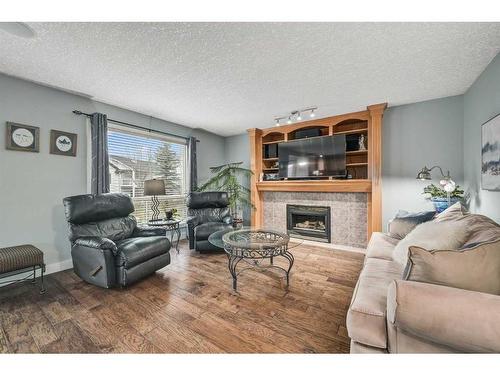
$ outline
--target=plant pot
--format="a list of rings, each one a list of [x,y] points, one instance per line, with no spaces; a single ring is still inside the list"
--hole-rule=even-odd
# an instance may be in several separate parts
[[[433,204],[437,213],[440,213],[447,209],[450,206],[460,201],[460,198],[451,198],[449,204],[447,198],[431,198],[431,201]]]
[[[173,218],[173,212],[172,210],[168,210],[164,213],[166,213],[166,220],[172,220]]]

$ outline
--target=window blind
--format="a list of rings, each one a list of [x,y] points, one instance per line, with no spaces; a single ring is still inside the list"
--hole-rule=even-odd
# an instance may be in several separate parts
[[[187,210],[186,205],[186,197],[189,185],[188,176],[187,147],[186,140],[183,139],[117,125],[110,122],[108,126],[108,143],[110,179],[110,191],[129,195],[134,202],[135,210],[133,214],[141,224],[146,224],[151,217],[151,196],[144,196],[144,181],[153,178],[165,180],[166,195],[158,197],[160,204],[161,217],[165,216],[165,210],[175,208],[180,219],[185,218]]]

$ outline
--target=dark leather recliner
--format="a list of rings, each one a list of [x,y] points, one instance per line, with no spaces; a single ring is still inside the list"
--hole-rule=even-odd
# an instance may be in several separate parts
[[[208,241],[208,237],[214,232],[232,227],[232,219],[230,214],[228,193],[224,192],[193,192],[188,197],[187,203],[188,209],[188,216],[187,220],[190,249],[194,249],[198,251],[203,252],[221,249],[213,245]]]
[[[164,267],[170,263],[170,242],[166,237],[165,228],[138,227],[135,217],[129,215],[135,210],[132,201],[126,194],[107,193],[99,195],[81,195],[63,198],[66,218],[69,223],[72,259],[75,273],[85,281],[98,286],[108,288],[115,286],[126,286]]]

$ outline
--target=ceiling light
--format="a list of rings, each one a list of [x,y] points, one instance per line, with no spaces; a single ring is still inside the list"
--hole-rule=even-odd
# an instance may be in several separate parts
[[[301,113],[299,111],[296,119],[298,120],[296,121],[301,121],[302,119]]]
[[[314,113],[315,109],[312,109],[310,113],[310,117],[312,118],[315,117],[315,111]]]
[[[26,24],[21,22],[0,22],[0,30],[2,30],[8,33],[19,37],[26,38],[30,39],[35,37],[36,34],[32,28]]]
[[[280,122],[278,121],[280,121],[277,117],[275,120],[275,124],[276,126],[280,126]]]
[[[287,124],[291,124],[292,122],[290,115],[287,120]]]

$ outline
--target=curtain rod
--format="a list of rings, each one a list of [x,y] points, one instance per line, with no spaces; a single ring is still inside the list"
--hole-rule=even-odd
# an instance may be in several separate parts
[[[150,132],[153,132],[165,135],[171,136],[187,140],[191,139],[189,137],[181,136],[174,134],[157,130],[148,128],[134,124],[108,118],[108,121],[127,126],[143,130]],[[83,115],[87,117],[91,117],[92,115],[78,110],[74,110],[71,112],[77,115]],[[196,140],[196,142],[201,142],[198,140]]]

